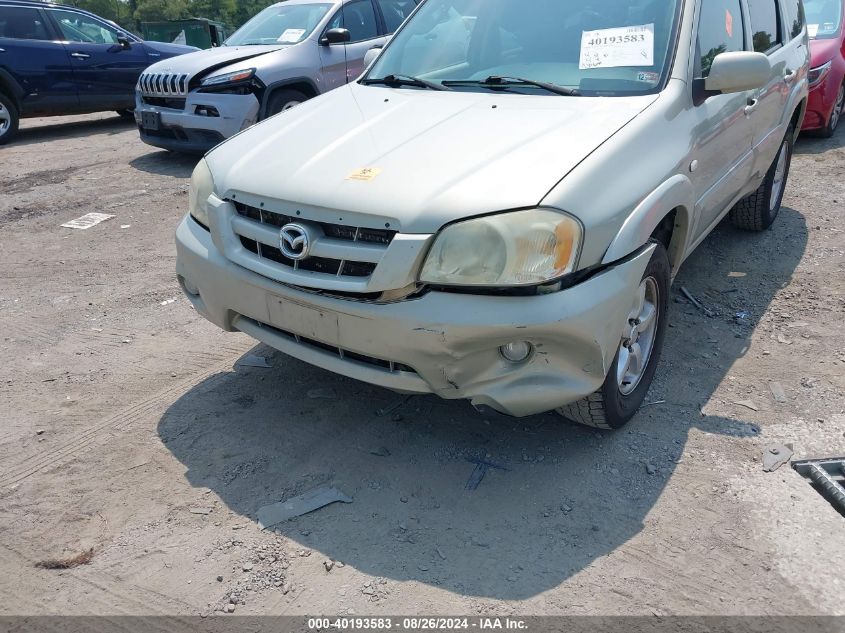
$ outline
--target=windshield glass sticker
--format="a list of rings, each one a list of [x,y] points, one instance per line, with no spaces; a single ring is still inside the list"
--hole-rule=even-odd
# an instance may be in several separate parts
[[[347,180],[363,181],[368,182],[373,180],[383,171],[379,168],[362,168],[354,172],[347,177]]]
[[[582,32],[582,38],[579,65],[579,69],[642,66],[652,66],[654,62],[654,24],[587,31]]]
[[[655,84],[659,82],[660,78],[660,74],[655,72],[639,72],[637,75],[637,81],[641,82],[645,82]]]
[[[295,43],[299,41],[301,37],[305,34],[306,30],[304,29],[286,29],[280,36],[277,41],[281,43]]]
[[[807,25],[808,33],[809,37],[816,37],[817,34],[819,29],[819,25],[817,24],[809,24]]]
[[[729,10],[726,10],[725,25],[726,32],[729,37],[733,38],[733,19],[732,15]]]

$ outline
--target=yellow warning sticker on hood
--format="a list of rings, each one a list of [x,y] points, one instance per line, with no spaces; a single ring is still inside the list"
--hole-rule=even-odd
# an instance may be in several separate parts
[[[367,181],[372,181],[383,171],[379,168],[372,167],[370,168],[364,168],[357,170],[348,176],[346,180]]]

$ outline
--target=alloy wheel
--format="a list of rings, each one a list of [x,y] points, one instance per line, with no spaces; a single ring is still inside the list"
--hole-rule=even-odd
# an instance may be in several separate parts
[[[619,351],[617,367],[617,381],[620,393],[627,396],[631,394],[641,382],[653,350],[660,316],[659,311],[659,288],[656,280],[652,277],[648,277],[640,284],[635,301],[629,316]]]
[[[1,102],[0,105],[0,136],[4,136],[11,126],[11,113],[7,110]]]
[[[837,99],[831,114],[829,126],[831,130],[835,130],[845,107],[845,82],[839,88]]]
[[[786,173],[789,151],[789,143],[785,140],[782,145],[778,156],[773,180],[771,190],[769,205],[770,212],[775,210],[780,200],[784,185]]]

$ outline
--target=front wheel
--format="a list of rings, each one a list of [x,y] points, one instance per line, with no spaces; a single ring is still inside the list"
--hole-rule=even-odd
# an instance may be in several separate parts
[[[840,86],[837,94],[837,98],[825,127],[818,131],[818,135],[824,138],[829,138],[833,136],[837,128],[845,109],[845,82]]]
[[[601,388],[586,398],[558,409],[558,413],[570,420],[591,427],[609,430],[619,429],[629,422],[641,405],[652,383],[664,341],[667,324],[668,300],[670,281],[670,265],[665,248],[658,243],[644,274],[622,332],[620,344],[613,362]]]
[[[301,92],[291,89],[285,89],[276,92],[271,97],[267,107],[266,117],[270,117],[282,112],[293,108],[308,100],[307,96]]]
[[[134,120],[134,108],[127,108],[126,109],[122,109],[114,111],[123,119],[126,120]]]

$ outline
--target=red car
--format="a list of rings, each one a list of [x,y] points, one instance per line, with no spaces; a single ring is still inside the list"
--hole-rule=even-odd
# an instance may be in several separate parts
[[[832,136],[842,117],[845,97],[845,32],[843,25],[844,0],[805,0],[804,4],[808,34],[810,39],[811,65],[809,80],[810,91],[808,106],[802,129],[815,131],[820,135],[826,137]]]

